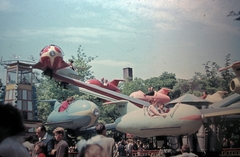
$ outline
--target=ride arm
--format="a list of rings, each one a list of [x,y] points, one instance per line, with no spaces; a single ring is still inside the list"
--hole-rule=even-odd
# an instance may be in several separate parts
[[[202,109],[201,111],[204,117],[211,117],[218,116],[229,115],[236,114],[240,114],[240,107],[221,107],[223,108],[219,108],[213,109],[215,108],[209,109]]]

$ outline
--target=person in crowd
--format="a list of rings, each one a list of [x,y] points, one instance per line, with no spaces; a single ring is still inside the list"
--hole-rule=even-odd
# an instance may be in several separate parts
[[[138,150],[138,145],[136,140],[134,140],[133,143],[133,150]]]
[[[70,67],[74,70],[75,70],[74,66],[73,65],[74,61],[71,59],[69,59],[69,63],[68,63]]]
[[[166,113],[165,109],[164,108],[164,104],[162,103],[158,103],[158,109],[159,113],[163,113],[161,114]]]
[[[181,148],[181,154],[174,157],[199,157],[195,154],[190,152],[190,149],[188,145],[186,144],[184,144]]]
[[[104,84],[104,78],[101,78],[101,83]]]
[[[65,134],[64,129],[65,128],[60,127],[56,127],[58,128],[54,129],[53,134],[54,132],[55,141],[56,139],[57,143],[54,147],[54,148],[51,152],[51,154],[55,156],[56,157],[68,157],[68,151],[69,147],[67,143],[64,139]]]
[[[105,86],[109,85],[108,84],[108,80],[106,78],[103,84]]]
[[[7,103],[8,104],[0,104],[0,156],[3,157],[30,157],[30,155],[27,149],[22,145],[23,140],[21,136],[21,134],[25,132],[25,126],[24,126],[21,114],[18,109],[13,106],[12,105]]]
[[[222,143],[222,147],[225,148],[229,148],[230,147],[229,144],[229,140],[227,138],[223,138]]]
[[[138,150],[142,151],[143,149],[144,151],[144,147],[142,146],[144,146],[142,142],[141,141],[138,145]]]
[[[151,139],[149,142],[149,150],[153,150],[154,149],[153,142]]]
[[[66,110],[69,106],[75,99],[73,96],[68,98],[67,97],[66,101],[63,101],[59,109],[59,112],[62,112]]]
[[[152,99],[149,100],[150,106],[148,108],[148,112],[151,117],[157,116],[161,116],[166,117],[166,115],[159,113],[157,109],[157,105],[156,100],[152,98]]]
[[[91,143],[93,144],[88,144],[83,148],[79,152],[77,157],[109,157],[108,154],[104,151],[103,147],[96,143]]]
[[[132,139],[129,139],[128,142],[129,143],[125,146],[128,148],[126,148],[128,156],[132,156],[133,144],[133,143]]]
[[[53,137],[47,133],[46,127],[44,126],[39,126],[41,127],[37,127],[35,131],[37,136],[38,136],[39,140],[39,142],[43,142],[44,143],[46,147],[44,151],[44,153],[46,156],[47,157],[52,157],[51,152],[52,151],[54,147],[54,142],[55,144]]]
[[[206,98],[208,94],[208,92],[204,91],[202,94],[201,98],[203,99],[207,99]]]
[[[99,123],[95,125],[95,130],[97,134],[97,135],[91,138],[90,140],[94,143],[99,143],[107,153],[109,157],[114,157],[118,156],[118,152],[117,148],[115,144],[115,140],[114,139],[110,137],[106,137],[106,128],[104,124],[103,123]]]
[[[236,146],[234,140],[231,139],[229,143],[229,147],[232,148],[236,148]]]
[[[28,82],[26,78],[24,76],[21,83],[24,84],[28,84]]]
[[[34,148],[36,155],[33,157],[46,157],[46,155],[44,153],[45,148],[45,144],[42,142],[38,142],[34,144]]]
[[[29,152],[29,153],[31,156],[34,149],[33,138],[34,137],[30,135],[26,135],[28,136],[25,136],[25,142],[23,142],[23,146],[26,147]]]
[[[148,92],[143,95],[147,96],[154,96],[155,92],[153,87],[149,87],[148,90]]]
[[[119,157],[125,157],[126,156],[125,143],[123,140],[121,141],[119,141],[118,146]]]

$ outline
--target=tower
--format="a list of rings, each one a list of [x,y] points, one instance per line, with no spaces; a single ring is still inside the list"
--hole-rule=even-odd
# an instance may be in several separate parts
[[[124,68],[123,69],[123,76],[124,80],[128,81],[132,81],[133,79],[133,77],[132,68],[128,67]]]
[[[10,104],[18,108],[22,115],[25,125],[27,128],[31,128],[36,127],[36,124],[40,124],[36,116],[37,109],[36,104],[36,96],[35,87],[33,84],[32,79],[33,81],[33,76],[32,67],[35,63],[30,61],[16,60],[8,60],[6,61],[1,61],[1,65],[6,69],[6,82],[5,91],[4,104]]]
[[[0,103],[4,103],[5,93],[5,88],[6,88],[3,84],[1,78],[0,80]]]

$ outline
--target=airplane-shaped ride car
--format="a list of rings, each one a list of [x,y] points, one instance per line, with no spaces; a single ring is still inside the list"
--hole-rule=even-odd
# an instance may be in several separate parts
[[[90,101],[84,100],[77,100],[71,103],[68,108],[64,111],[59,113],[59,109],[61,105],[57,100],[53,99],[54,100],[43,100],[39,102],[47,102],[54,103],[53,111],[49,115],[45,124],[54,128],[57,127],[62,127],[69,131],[69,132],[73,133],[76,131],[90,127],[94,125],[98,120],[100,115],[100,111],[97,105],[94,103]]]
[[[120,92],[120,88],[119,90],[118,85],[120,81],[125,81],[121,79],[115,79],[109,82],[100,81],[96,79],[91,79],[85,82],[91,84],[102,87],[103,88],[111,90],[116,92]]]
[[[158,91],[154,91],[154,93],[151,97],[151,95],[147,95],[140,90],[132,93],[131,92],[130,97],[136,98],[144,101],[149,101],[151,99],[155,99],[156,102],[163,103],[163,104],[168,102],[170,101],[170,97],[167,95],[171,89],[166,88],[162,88]]]
[[[220,72],[226,70],[230,69],[231,68],[232,68],[236,76],[236,78],[232,79],[229,84],[229,87],[232,92],[240,94],[240,61],[239,61],[237,62],[236,62],[224,68],[219,69]]]
[[[55,45],[51,45],[48,52],[46,51],[44,57],[48,55],[49,59],[41,57],[40,62],[33,66],[33,68],[37,68],[44,71],[44,74],[49,76],[56,80],[66,82],[75,86],[80,87],[80,92],[83,92],[83,89],[87,91],[93,95],[109,101],[108,104],[115,104],[121,116],[115,120],[114,127],[119,131],[132,134],[143,137],[164,136],[174,136],[190,134],[197,131],[202,125],[202,120],[206,117],[225,115],[240,113],[240,107],[228,107],[213,109],[204,109],[200,110],[193,106],[181,103],[177,103],[168,113],[165,113],[165,117],[161,116],[156,116],[152,117],[147,113],[149,103],[145,101],[131,97],[106,89],[93,85],[85,83],[72,77],[71,76],[73,69],[66,67],[60,65],[66,65],[60,60],[61,63],[55,64],[62,68],[55,67],[53,63],[55,62],[54,58],[55,56],[50,54],[57,54],[53,53],[54,49]],[[43,64],[45,66],[38,66]]]

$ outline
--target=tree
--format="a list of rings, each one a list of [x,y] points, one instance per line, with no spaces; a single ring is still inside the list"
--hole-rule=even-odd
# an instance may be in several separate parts
[[[166,88],[173,89],[174,86],[177,82],[175,75],[176,74],[165,72],[164,72],[158,77],[154,77],[144,80],[140,78],[134,78],[134,80],[129,82],[125,82],[121,84],[121,93],[126,95],[130,95],[133,92],[140,90],[145,93],[147,92],[148,87],[152,87],[156,90],[159,90],[164,87]]]
[[[145,89],[146,91],[146,86],[144,80],[140,78],[135,77],[133,81],[128,81],[123,83],[123,86],[121,82],[121,84],[122,88],[121,86],[121,93],[127,95],[129,95],[133,92],[140,90],[144,91]]]
[[[176,82],[177,82],[176,79],[175,74],[166,72],[163,72],[159,77],[155,77],[148,79],[145,80],[145,83],[147,87],[154,87],[154,89],[159,90],[164,87],[167,88],[172,89]]]
[[[207,61],[209,62],[204,63],[203,65],[205,69],[205,74],[203,74],[199,72],[195,72],[195,75],[190,79],[186,80],[182,79],[178,79],[178,81],[175,85],[173,89],[174,90],[170,95],[172,99],[177,98],[182,95],[186,93],[190,93],[199,96],[201,95],[203,91],[205,91],[211,94],[221,90],[227,91],[231,93],[228,86],[229,83],[234,76],[232,72],[229,70],[223,71],[219,73],[220,66],[215,62]],[[229,54],[224,57],[226,57],[225,61],[225,66],[229,66],[231,61],[230,57],[231,55]]]
[[[230,69],[226,69],[228,70],[225,70],[221,72],[222,80],[221,85],[226,92],[227,90],[230,94],[229,83],[234,77],[235,77],[233,73],[233,72],[230,71]],[[230,58],[231,54],[229,54],[224,57],[226,57],[225,59],[226,63],[225,61],[225,67],[229,66],[231,63],[230,64],[231,59]]]
[[[81,49],[81,44],[78,48],[77,52],[77,57],[71,56],[73,61],[74,61],[74,67],[80,76],[82,76],[81,82],[82,81],[84,81],[94,78],[93,74],[94,73],[90,70],[92,66],[88,64],[96,58],[99,56],[91,57],[92,56],[88,56],[84,53],[82,47]]]

